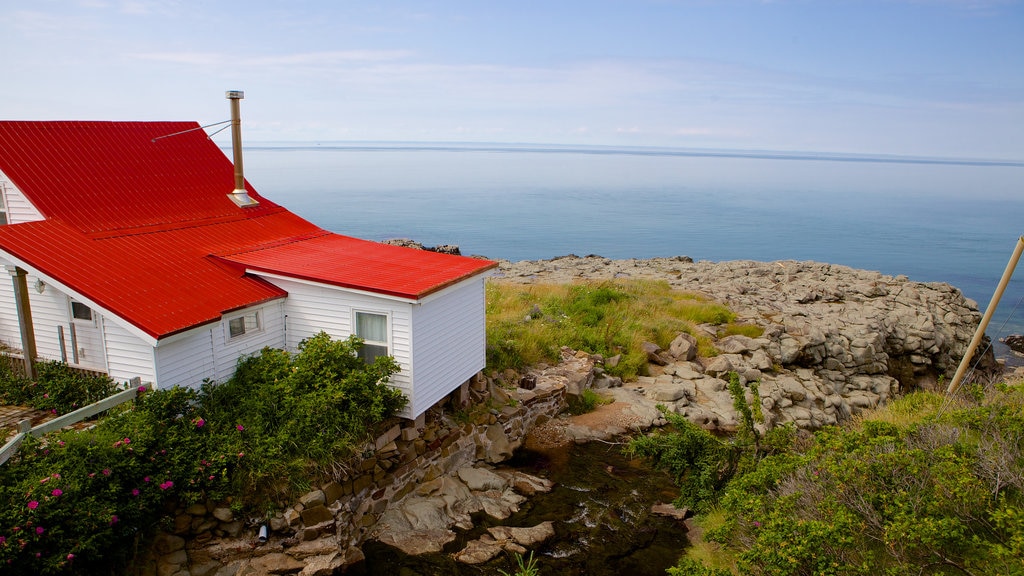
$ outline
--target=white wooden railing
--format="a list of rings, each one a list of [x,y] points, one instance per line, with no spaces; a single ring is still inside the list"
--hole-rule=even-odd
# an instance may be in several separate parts
[[[155,389],[152,383],[141,383],[137,377],[129,381],[129,387],[125,390],[110,396],[102,400],[31,428],[30,420],[19,421],[17,434],[0,449],[0,465],[4,464],[17,451],[25,437],[30,434],[38,438],[45,434],[79,422],[87,418],[131,400],[136,399],[142,392]]]

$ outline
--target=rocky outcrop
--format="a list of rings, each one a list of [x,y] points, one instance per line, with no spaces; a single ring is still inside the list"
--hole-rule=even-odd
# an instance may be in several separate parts
[[[445,244],[432,247],[425,246],[421,243],[410,239],[402,238],[383,240],[381,243],[386,244],[417,249],[422,250],[435,252],[454,255],[461,255],[460,247],[457,245]]]
[[[731,428],[736,423],[726,386],[729,373],[738,373],[742,383],[760,381],[760,399],[770,424],[789,421],[808,429],[836,423],[862,409],[877,406],[897,393],[919,388],[934,389],[941,378],[951,377],[967,347],[981,318],[975,302],[965,299],[958,289],[944,283],[923,283],[842,266],[810,262],[693,262],[684,257],[641,260],[611,260],[595,256],[569,256],[546,261],[502,263],[496,281],[532,283],[617,279],[660,279],[681,290],[696,292],[730,307],[742,322],[757,325],[763,333],[758,338],[719,335],[715,326],[699,327],[714,338],[720,355],[697,359],[693,336],[681,334],[667,351],[647,344],[652,376],[641,380],[644,395],[708,427]],[[1000,370],[990,352],[978,362],[983,372]]]
[[[520,487],[527,487],[528,495],[549,491],[553,487],[549,481],[521,473],[497,473],[486,468],[464,467],[452,476],[446,476],[421,485],[411,494],[386,510],[370,536],[411,555],[440,551],[456,537],[453,526],[464,530],[472,528],[472,514],[483,512],[498,520],[504,520],[519,510],[519,506],[526,500],[526,496],[518,491]],[[481,558],[480,551],[467,553],[466,558]],[[508,546],[498,545],[495,555]]]

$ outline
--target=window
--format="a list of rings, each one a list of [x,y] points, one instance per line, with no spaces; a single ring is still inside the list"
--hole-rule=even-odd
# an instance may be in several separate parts
[[[251,312],[243,315],[228,319],[228,330],[229,338],[234,338],[242,336],[248,333],[259,331],[260,327],[259,316],[258,312]]]
[[[73,319],[91,322],[93,319],[92,311],[89,307],[79,302],[71,301],[71,308]]]
[[[371,364],[378,356],[388,356],[387,315],[363,312],[355,312],[355,335],[364,341],[363,346],[358,353],[358,357]]]

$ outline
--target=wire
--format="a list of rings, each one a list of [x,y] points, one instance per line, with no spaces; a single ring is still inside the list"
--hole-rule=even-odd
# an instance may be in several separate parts
[[[198,130],[202,130],[209,127],[221,125],[230,123],[232,120],[231,119],[223,121],[214,123],[198,127],[169,134],[153,138],[151,141],[155,143],[158,140],[175,136],[187,133]],[[215,134],[219,132],[225,128],[221,128],[221,129],[213,133]]]

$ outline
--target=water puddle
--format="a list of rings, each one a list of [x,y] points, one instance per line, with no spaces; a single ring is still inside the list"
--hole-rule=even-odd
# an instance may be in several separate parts
[[[520,511],[505,521],[497,521],[483,514],[474,519],[476,527],[462,534],[441,553],[412,557],[379,543],[367,543],[363,548],[368,560],[346,573],[361,576],[455,576],[496,575],[500,569],[514,575],[516,565],[511,555],[502,555],[483,565],[471,566],[455,562],[450,555],[463,547],[466,542],[478,538],[490,525],[532,526],[551,519],[555,524],[555,537],[534,550],[540,576],[619,576],[663,576],[667,567],[674,566],[687,542],[685,530],[678,521],[650,515],[651,504],[672,501],[678,493],[670,478],[639,461],[630,461],[621,454],[621,447],[598,443],[577,446],[573,445],[544,453],[521,451],[506,466],[553,480],[556,486],[550,493],[534,496],[523,504]]]

